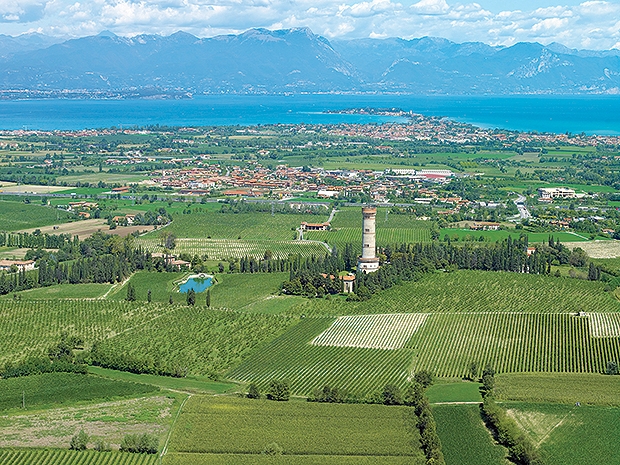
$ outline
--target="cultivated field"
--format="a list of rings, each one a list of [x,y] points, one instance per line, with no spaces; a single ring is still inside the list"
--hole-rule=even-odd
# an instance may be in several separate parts
[[[424,275],[419,281],[405,283],[374,295],[370,300],[363,302],[346,302],[342,300],[329,301],[316,299],[307,302],[295,310],[308,315],[335,315],[389,313],[428,313],[495,312],[555,313],[584,311],[590,313],[620,312],[620,303],[612,293],[605,292],[605,283],[573,279],[505,272],[493,272],[461,270],[453,273],[444,273],[440,272]]]
[[[227,376],[232,379],[244,382],[255,382],[265,388],[273,377],[290,380],[293,393],[302,394],[309,394],[315,389],[327,385],[345,389],[357,395],[363,396],[382,388],[386,383],[396,383],[402,385],[409,376],[409,368],[413,351],[409,349],[388,350],[346,347],[317,346],[308,343],[332,325],[334,318],[305,318],[281,336],[252,354],[248,359],[229,372]]]
[[[310,342],[317,346],[350,347],[393,350],[403,348],[411,337],[424,323],[428,314],[386,314],[384,315],[363,315],[338,317],[330,327]]]
[[[39,229],[43,234],[68,234],[72,236],[78,236],[80,240],[84,239],[99,231],[108,234],[118,235],[124,237],[137,231],[154,231],[154,226],[143,225],[127,226],[119,226],[111,231],[105,219],[90,219],[88,220],[83,220],[70,223],[58,224],[54,226],[48,226],[26,229],[22,229],[23,232],[28,232],[32,233],[35,229]]]
[[[180,238],[205,238],[218,239],[288,241],[296,238],[296,229],[300,227],[301,221],[314,222],[322,222],[327,220],[327,215],[313,215],[270,213],[240,213],[198,212],[194,211],[190,214],[174,214],[172,223],[165,229]]]
[[[75,215],[49,207],[35,204],[26,204],[21,201],[12,201],[0,200],[0,231],[14,231],[23,230],[29,228],[41,228],[48,225],[60,224],[75,219]]]
[[[93,451],[79,451],[44,449],[28,449],[16,450],[8,449],[4,450],[0,449],[0,463],[15,465],[39,465],[41,464],[50,465],[156,465],[158,457],[156,455],[136,454],[129,454],[117,452],[102,453]]]
[[[412,315],[410,321],[423,322],[410,338],[403,349],[385,350],[392,342],[402,337],[402,327],[378,333],[372,330],[372,346],[384,349],[358,348],[370,345],[368,334],[362,331],[357,336],[347,328],[345,332],[329,332],[329,328],[340,328],[335,324],[338,320],[322,318],[307,318],[270,344],[254,354],[229,374],[230,378],[246,382],[254,381],[264,386],[273,377],[289,379],[295,393],[306,394],[325,384],[344,388],[356,394],[366,395],[390,382],[403,386],[416,371],[428,370],[440,377],[462,377],[467,375],[470,363],[475,362],[481,367],[490,362],[499,373],[520,372],[558,372],[599,373],[604,371],[609,360],[620,360],[620,346],[614,338],[591,338],[588,319],[567,314],[501,313],[439,313],[423,315]],[[346,335],[347,346],[316,346],[317,339],[332,340],[334,344]],[[354,318],[362,327],[368,318]]]
[[[599,338],[607,338],[620,337],[620,313],[610,314],[602,314],[594,313],[588,315],[590,323],[591,336]]]
[[[189,238],[178,238],[173,253],[187,253],[191,255],[206,256],[212,259],[225,260],[229,258],[241,258],[246,257],[263,258],[267,250],[271,250],[273,258],[286,258],[290,255],[299,255],[303,257],[308,257],[314,255],[325,255],[328,251],[324,245],[313,241],[252,240]],[[163,248],[160,244],[160,240],[152,236],[146,236],[135,240],[136,245],[140,245],[150,252],[162,252]]]
[[[506,449],[495,443],[485,426],[481,418],[479,405],[437,405],[432,408],[444,456],[447,464],[462,465],[507,465]]]
[[[616,258],[620,257],[620,241],[612,240],[598,240],[589,242],[564,243],[565,246],[571,249],[578,247],[584,250],[590,257],[598,259],[603,259]]]
[[[277,402],[234,398],[194,396],[186,403],[174,429],[169,446],[170,453],[237,454],[259,455],[269,444],[276,443],[283,449],[283,457],[289,457],[296,464],[295,456],[340,457],[407,457],[409,464],[425,463],[419,447],[419,436],[416,429],[407,427],[407,416],[412,413],[406,407],[388,407],[380,405],[330,404],[299,402]]]

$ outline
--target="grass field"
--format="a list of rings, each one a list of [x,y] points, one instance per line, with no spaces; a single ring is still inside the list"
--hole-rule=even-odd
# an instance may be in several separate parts
[[[88,367],[88,372],[97,376],[97,377],[133,383],[145,384],[158,387],[162,389],[177,390],[185,392],[190,392],[212,394],[222,394],[238,388],[237,384],[213,381],[204,377],[195,377],[189,376],[181,378],[144,374],[137,374],[114,370],[93,366]]]
[[[620,406],[620,399],[618,395],[620,391],[620,377],[597,374],[567,373],[507,373],[496,376],[496,395],[499,400],[508,401],[543,402],[554,402],[568,404],[579,402],[584,405]]]
[[[26,204],[23,202],[19,202],[0,200],[0,230],[5,231],[16,231],[31,228],[36,228],[63,223],[76,218],[74,214],[41,205],[31,204]]]
[[[88,284],[62,284],[46,287],[27,290],[19,292],[20,299],[33,301],[40,300],[73,299],[101,299],[114,286],[111,284],[104,284],[90,283]],[[0,297],[0,300],[12,300],[14,294],[8,294]]]
[[[276,240],[248,240],[226,239],[186,238],[176,239],[176,245],[173,253],[187,253],[191,255],[206,256],[212,259],[223,260],[246,257],[262,258],[267,250],[271,250],[273,258],[286,258],[290,255],[299,255],[303,257],[325,255],[329,250],[321,243],[310,241]],[[163,248],[160,244],[160,240],[152,235],[136,239],[135,243],[143,247],[150,252],[162,252]]]
[[[432,410],[437,426],[437,431],[440,439],[445,460],[447,465],[505,465],[510,462],[506,461],[507,450],[501,446],[495,443],[481,418],[479,405],[433,405]]]
[[[6,449],[4,450],[0,449],[0,463],[15,465],[39,465],[43,464],[48,465],[153,465],[157,463],[158,455],[134,454],[129,454],[117,452],[101,453],[93,451],[79,451],[47,449],[25,449],[19,450]]]
[[[319,299],[308,300],[294,310],[309,315],[335,315],[385,313],[431,313],[496,312],[557,313],[582,311],[597,313],[620,311],[620,302],[610,293],[604,291],[605,287],[604,283],[565,278],[504,272],[491,272],[463,270],[451,273],[440,272],[424,275],[421,280],[402,284],[374,295],[370,300],[363,302],[347,302],[336,298],[330,301]]]
[[[161,302],[168,303],[170,295],[176,303],[185,303],[187,296],[179,294],[176,282],[184,276],[190,274],[185,272],[176,273],[139,271],[133,274],[129,281],[135,288],[137,301],[147,301],[148,290],[151,290],[151,298],[153,302]],[[110,300],[121,301],[126,299],[127,295],[127,282],[122,286],[116,285],[107,297]]]
[[[481,385],[475,382],[463,381],[447,383],[442,383],[438,381],[429,387],[426,394],[431,403],[469,402],[482,402],[480,390]]]
[[[23,400],[28,410],[44,408],[66,404],[71,405],[80,402],[98,400],[108,400],[120,397],[134,397],[157,391],[156,387],[145,384],[101,378],[96,376],[64,373],[48,373],[44,374],[0,380],[0,410],[21,409]]]
[[[294,401],[286,402],[219,397],[215,398],[195,396],[189,399],[182,411],[172,435],[169,447],[170,453],[183,452],[210,454],[260,454],[267,445],[276,442],[283,450],[284,456],[312,455],[329,456],[354,456],[407,457],[410,463],[424,463],[419,446],[417,430],[407,426],[412,411],[404,407],[389,407],[378,405],[350,404],[325,404]]]
[[[197,465],[407,465],[424,464],[423,459],[414,460],[410,457],[404,456],[353,456],[331,455],[285,455],[279,456],[236,454],[208,454],[186,453],[167,453],[163,460],[163,465],[184,465],[188,464]]]
[[[617,448],[617,439],[620,435],[620,409],[613,407],[581,406],[558,404],[515,403],[506,403],[502,406],[507,409],[509,415],[514,418],[517,423],[532,439],[539,449],[546,465],[568,465],[597,464],[616,465],[620,464],[620,455]]]

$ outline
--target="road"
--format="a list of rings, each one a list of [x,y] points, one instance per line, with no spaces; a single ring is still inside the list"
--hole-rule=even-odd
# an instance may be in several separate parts
[[[516,194],[518,195],[518,197],[514,202],[518,209],[521,220],[523,220],[531,218],[531,215],[526,205],[526,197],[521,194]]]

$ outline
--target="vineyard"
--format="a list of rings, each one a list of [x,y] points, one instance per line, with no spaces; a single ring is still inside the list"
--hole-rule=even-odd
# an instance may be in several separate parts
[[[75,218],[75,214],[40,205],[26,204],[21,201],[17,202],[11,201],[0,200],[0,230],[5,231],[15,231],[44,226],[63,223]]]
[[[246,257],[262,258],[267,250],[271,251],[274,258],[286,258],[290,255],[299,255],[303,257],[308,257],[314,255],[325,255],[327,251],[326,247],[321,243],[309,241],[277,240],[248,240],[226,239],[186,238],[180,238],[176,240],[175,253],[187,253],[191,255],[206,256],[212,259],[224,260],[230,258],[241,258]],[[136,245],[140,245],[150,252],[162,252],[163,248],[160,244],[160,240],[151,236],[146,236],[136,240]]]
[[[14,450],[10,449],[4,450],[0,450],[0,462],[4,465],[117,465],[153,465],[157,463],[158,455],[134,454],[115,452],[109,452],[103,453],[92,451],[79,451],[44,449],[21,449]]]
[[[620,314],[602,314],[595,313],[588,315],[590,322],[591,336],[600,338],[609,337],[620,337]]]
[[[174,234],[179,238],[198,238],[229,239],[281,241],[293,240],[296,236],[296,230],[303,221],[312,222],[323,222],[327,220],[327,209],[325,215],[284,214],[280,213],[273,214],[256,212],[250,213],[193,212],[189,214],[174,214],[172,223],[164,230]],[[146,236],[158,238],[160,233],[156,231]]]
[[[339,317],[328,329],[312,340],[311,344],[318,346],[351,347],[392,350],[403,348],[411,337],[426,320],[427,314],[387,314],[383,315],[370,315],[348,316]]]
[[[314,298],[296,310],[308,315],[339,315],[389,313],[436,313],[491,312],[555,313],[584,311],[590,313],[620,312],[620,302],[610,293],[604,291],[605,287],[604,283],[574,279],[515,273],[460,270],[452,273],[443,273],[439,272],[425,275],[418,281],[405,283],[374,295],[370,300],[363,302],[346,302],[342,300],[327,301]]]
[[[334,319],[322,318],[307,318],[263,349],[257,352],[229,374],[232,379],[248,382],[253,381],[265,386],[271,378],[276,377],[290,380],[293,391],[300,394],[308,394],[315,388],[328,384],[346,389],[357,394],[368,394],[388,383],[404,384],[413,372],[426,369],[442,377],[462,377],[467,375],[469,366],[474,361],[481,367],[490,362],[499,373],[518,372],[580,372],[599,373],[604,371],[608,360],[620,360],[620,344],[616,338],[591,338],[588,318],[573,316],[569,314],[504,313],[485,313],[435,314],[413,317],[411,321],[425,321],[409,340],[404,349],[388,350],[348,347],[320,346],[311,344],[321,337],[337,341],[347,334],[347,345],[368,344],[368,334],[361,332],[358,339],[348,329],[342,334],[330,334],[328,328],[335,327]],[[399,328],[395,334],[387,330],[381,334],[373,331],[372,343],[375,347],[383,345],[387,346],[399,337]],[[367,319],[352,319],[364,327]]]
[[[365,395],[383,387],[387,383],[403,384],[409,375],[409,368],[413,351],[409,349],[388,350],[346,347],[323,347],[309,344],[310,341],[323,332],[334,322],[334,318],[306,318],[265,347],[255,352],[239,366],[228,373],[229,378],[244,382],[255,382],[265,388],[273,377],[290,380],[292,392],[300,394],[309,394],[315,389],[327,385],[344,388],[357,395]]]

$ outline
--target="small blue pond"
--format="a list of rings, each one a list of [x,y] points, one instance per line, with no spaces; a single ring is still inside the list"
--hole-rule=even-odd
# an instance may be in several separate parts
[[[180,293],[187,293],[191,288],[197,293],[203,292],[212,285],[212,277],[199,278],[197,277],[190,277],[186,282],[180,285]]]

